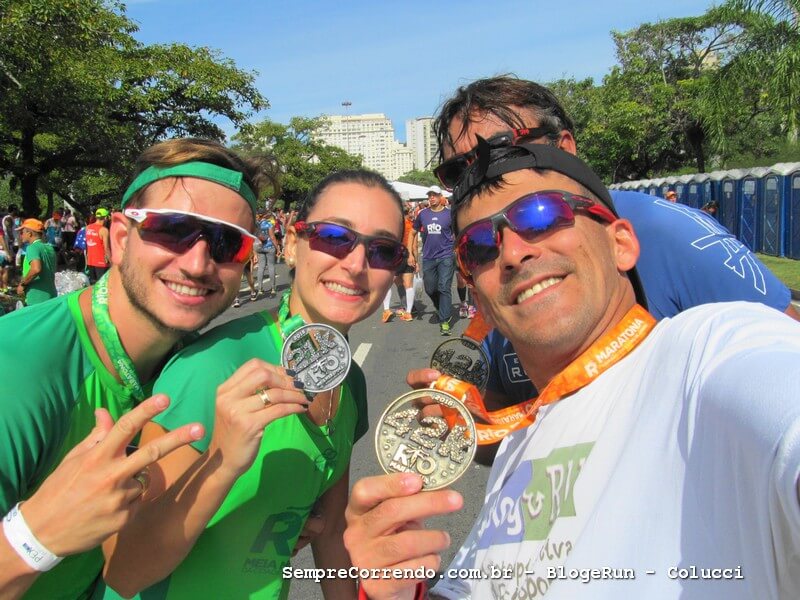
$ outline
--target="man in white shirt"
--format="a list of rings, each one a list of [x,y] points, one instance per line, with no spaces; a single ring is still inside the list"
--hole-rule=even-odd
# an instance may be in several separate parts
[[[634,266],[640,249],[630,222],[618,218],[607,190],[579,159],[542,143],[494,147],[479,139],[475,160],[455,188],[452,200],[457,257],[487,320],[509,338],[541,396],[524,409],[518,428],[503,441],[492,470],[484,506],[470,534],[430,596],[448,598],[682,598],[795,598],[800,596],[800,401],[800,325],[779,312],[744,302],[700,306],[658,323],[644,310]],[[460,509],[461,497],[448,489],[420,494],[421,479],[413,473],[366,478],[355,485],[348,507],[345,541],[354,565],[361,569],[440,567],[438,554],[450,544],[446,532],[420,529],[422,519]],[[424,597],[416,579],[362,579],[362,592],[371,599]],[[452,569],[474,569],[471,578]]]

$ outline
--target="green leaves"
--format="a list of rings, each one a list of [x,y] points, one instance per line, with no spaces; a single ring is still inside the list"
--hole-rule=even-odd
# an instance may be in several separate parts
[[[254,124],[245,124],[233,138],[234,147],[244,153],[258,154],[273,153],[279,164],[281,172],[281,198],[288,204],[299,202],[325,177],[334,171],[361,167],[362,163],[361,157],[347,154],[343,149],[327,145],[316,138],[315,134],[321,125],[320,118],[293,117],[288,126],[267,120]]]
[[[220,116],[239,126],[255,112],[269,105],[254,85],[255,74],[238,69],[233,62],[211,48],[193,48],[180,44],[144,46],[131,36],[138,28],[126,17],[122,3],[99,0],[0,0],[0,174],[20,181],[25,214],[40,215],[37,193],[53,190],[66,195],[70,187],[94,189],[99,197],[108,197],[118,191],[141,150],[159,140],[170,137],[191,136],[224,139]],[[96,190],[96,185],[80,186],[80,179],[99,174],[109,184],[108,190]]]

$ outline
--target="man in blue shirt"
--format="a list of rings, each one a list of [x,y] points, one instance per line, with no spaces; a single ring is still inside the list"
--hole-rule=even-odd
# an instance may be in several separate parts
[[[658,319],[671,316],[698,304],[739,300],[763,303],[800,320],[800,314],[793,308],[789,289],[745,246],[715,220],[701,211],[667,200],[636,192],[612,191],[611,195],[620,216],[632,222],[641,246],[637,269],[645,290],[649,311]],[[477,142],[477,136],[502,144],[533,140],[553,145],[573,154],[577,154],[573,123],[551,90],[532,82],[509,77],[495,77],[476,81],[458,89],[453,97],[444,103],[435,124],[442,162],[436,173],[443,173],[462,157],[469,157]],[[527,400],[537,395],[512,346],[498,331],[492,331],[483,343],[491,361],[490,377],[485,396],[486,408],[494,410]],[[490,464],[497,446],[481,446],[477,458],[481,463]],[[508,134],[499,142],[498,134]]]
[[[414,221],[412,231],[409,237],[409,266],[416,267],[417,232],[422,232],[423,247],[422,256],[423,283],[426,294],[430,297],[437,311],[441,335],[450,336],[452,308],[452,282],[455,268],[452,224],[450,210],[447,206],[442,190],[437,186],[433,186],[427,191],[429,207],[420,211]]]

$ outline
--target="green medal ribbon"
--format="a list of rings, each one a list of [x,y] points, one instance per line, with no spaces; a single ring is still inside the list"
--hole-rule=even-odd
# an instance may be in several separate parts
[[[300,315],[290,316],[290,311],[289,304],[291,293],[291,288],[283,294],[278,312],[278,323],[281,334],[284,339],[296,330],[305,325],[304,318]]]
[[[126,352],[122,345],[116,328],[111,320],[108,307],[108,272],[93,286],[91,307],[97,331],[115,369],[126,388],[130,390],[135,399],[139,401],[144,400],[144,391],[139,381],[134,364]]]

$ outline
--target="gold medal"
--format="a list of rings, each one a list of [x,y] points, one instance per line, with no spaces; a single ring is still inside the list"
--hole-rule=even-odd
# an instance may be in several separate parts
[[[376,431],[375,445],[379,463],[386,473],[401,472],[411,472],[419,474],[423,480],[423,489],[434,490],[451,485],[464,473],[471,463],[477,447],[475,423],[470,413],[461,402],[448,393],[431,389],[420,389],[404,394],[389,404],[380,419]]]

